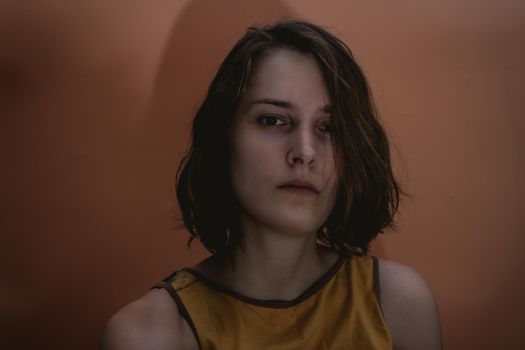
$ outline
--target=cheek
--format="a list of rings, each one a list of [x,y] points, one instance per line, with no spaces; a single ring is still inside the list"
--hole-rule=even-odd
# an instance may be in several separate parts
[[[329,212],[331,212],[335,203],[340,184],[340,177],[336,168],[335,161],[330,149],[330,151],[327,155],[327,161],[325,164],[324,174],[325,182],[325,190],[324,188],[326,194],[325,199],[326,203],[329,208]]]
[[[239,138],[233,146],[231,150],[231,168],[232,184],[237,196],[247,195],[244,192],[250,193],[260,188],[271,184],[270,174],[276,167],[277,150],[266,144],[261,142],[256,142],[255,138]]]

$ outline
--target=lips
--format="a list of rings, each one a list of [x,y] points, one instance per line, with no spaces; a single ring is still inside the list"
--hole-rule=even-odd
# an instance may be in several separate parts
[[[279,186],[279,188],[284,189],[308,190],[312,191],[316,193],[320,193],[317,189],[313,184],[308,181],[298,180],[293,180],[291,181],[286,183]]]

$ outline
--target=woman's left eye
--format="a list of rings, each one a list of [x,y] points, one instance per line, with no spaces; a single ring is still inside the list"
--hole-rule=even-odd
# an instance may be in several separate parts
[[[264,115],[259,118],[259,121],[263,124],[267,126],[281,126],[286,124],[282,121],[282,119],[277,116],[273,115]]]
[[[328,122],[325,122],[321,124],[321,127],[320,127],[323,132],[329,133],[333,133],[334,131],[334,125],[332,123]]]

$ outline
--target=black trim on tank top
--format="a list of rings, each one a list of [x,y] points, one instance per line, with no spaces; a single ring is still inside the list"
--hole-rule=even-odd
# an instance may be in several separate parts
[[[170,282],[173,277],[178,273],[175,272],[161,282],[154,285],[151,289],[165,289],[169,293],[171,297],[174,301],[178,309],[180,314],[190,327],[194,335],[198,345],[198,348],[201,349],[201,346],[199,338],[197,334],[196,328],[192,320],[190,315],[179,296],[177,292],[173,287]]]
[[[380,282],[379,277],[379,261],[378,257],[374,256],[372,256],[373,262],[373,285],[378,304],[384,319],[384,314],[382,309],[381,300]]]
[[[208,287],[242,301],[251,304],[271,308],[284,308],[293,306],[298,304],[305,300],[314,294],[330,281],[335,274],[337,273],[344,262],[351,258],[352,255],[341,253],[337,260],[327,272],[297,297],[291,300],[265,300],[257,299],[245,296],[217,283],[198,271],[191,268],[184,268],[183,271],[187,271],[196,277]]]
[[[377,299],[380,300],[380,293],[379,274],[379,262],[377,257],[376,256],[372,256],[373,262],[373,274],[374,288]]]

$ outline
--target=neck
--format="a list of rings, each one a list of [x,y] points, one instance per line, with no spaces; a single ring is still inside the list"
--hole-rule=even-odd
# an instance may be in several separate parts
[[[266,228],[247,228],[243,229],[244,245],[232,251],[233,266],[224,260],[220,263],[214,262],[216,272],[212,273],[220,279],[220,283],[235,291],[248,297],[264,300],[291,300],[297,297],[312,284],[326,273],[337,259],[338,255],[328,248],[316,244],[316,234],[290,235]]]

